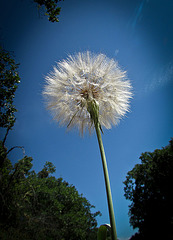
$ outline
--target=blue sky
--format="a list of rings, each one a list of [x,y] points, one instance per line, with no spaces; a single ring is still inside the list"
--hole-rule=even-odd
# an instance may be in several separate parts
[[[173,135],[173,44],[173,34],[172,30],[173,24],[173,17],[172,13],[173,5],[172,0],[145,0],[69,0],[65,0],[60,4],[62,8],[59,23],[50,23],[45,16],[41,16],[32,0],[0,0],[0,41],[6,50],[14,51],[16,62],[20,63],[19,73],[21,78],[21,82],[16,93],[15,104],[18,110],[14,130],[8,135],[7,144],[9,148],[15,145],[24,146],[27,155],[33,157],[34,170],[39,171],[47,161],[51,161],[56,167],[56,177],[62,177],[77,188],[96,208],[102,212],[102,216],[98,218],[98,225],[110,222],[109,221],[103,175],[100,156],[97,141],[95,134],[91,136],[86,134],[82,139],[76,131],[67,132],[65,128],[59,127],[57,123],[53,121],[50,113],[46,110],[42,93],[45,75],[52,70],[52,66],[58,61],[66,58],[68,54],[72,54],[76,52],[89,50],[96,53],[102,52],[109,57],[117,60],[122,68],[127,71],[128,76],[132,83],[134,96],[131,102],[131,110],[118,126],[108,130],[104,130],[103,140],[108,163],[115,213],[118,236],[121,240],[127,239],[134,233],[129,224],[128,211],[129,202],[124,199],[123,182],[128,172],[139,162],[139,158],[142,152],[154,150],[166,146]],[[16,161],[23,156],[21,151],[16,149],[10,156],[12,161]]]

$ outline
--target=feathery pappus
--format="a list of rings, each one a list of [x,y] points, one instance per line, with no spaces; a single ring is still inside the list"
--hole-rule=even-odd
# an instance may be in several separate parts
[[[59,122],[62,125],[66,125],[68,128],[77,127],[82,135],[87,129],[91,133],[94,127],[93,118],[91,115],[92,102],[98,107],[98,120],[101,126],[110,129],[112,125],[116,125],[119,121],[129,110],[129,101],[132,96],[132,89],[130,81],[127,78],[126,71],[121,70],[118,64],[114,59],[110,59],[103,54],[94,54],[88,51],[83,53],[78,53],[74,55],[69,55],[67,59],[58,62],[56,67],[54,67],[52,72],[46,76],[46,84],[43,93],[47,98],[48,109],[52,111],[55,120]]]

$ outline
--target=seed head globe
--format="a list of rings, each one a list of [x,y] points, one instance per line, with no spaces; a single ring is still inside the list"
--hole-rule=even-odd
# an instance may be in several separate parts
[[[91,108],[96,107],[97,115],[100,126],[102,126],[108,129],[111,128],[111,125],[116,125],[129,109],[129,101],[132,96],[131,90],[132,88],[129,80],[127,79],[126,72],[120,69],[117,62],[112,59],[110,59],[103,54],[94,54],[88,51],[83,53],[78,53],[74,55],[70,55],[64,60],[58,62],[56,67],[54,67],[52,72],[46,76],[46,83],[43,94],[47,96],[48,108],[52,111],[55,120],[56,120],[62,125],[67,125],[68,128],[77,127],[82,135],[87,129],[91,133],[94,128],[94,119]]]

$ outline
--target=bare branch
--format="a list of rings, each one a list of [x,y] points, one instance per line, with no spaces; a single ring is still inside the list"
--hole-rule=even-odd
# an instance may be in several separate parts
[[[18,148],[22,149],[23,153],[23,156],[25,156],[25,150],[23,146],[15,146],[11,148],[7,153],[7,155],[13,150],[16,148]]]

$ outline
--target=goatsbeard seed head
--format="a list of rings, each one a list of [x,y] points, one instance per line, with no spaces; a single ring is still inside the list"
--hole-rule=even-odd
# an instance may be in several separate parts
[[[98,120],[100,125],[108,129],[111,128],[111,125],[116,125],[119,121],[129,110],[129,101],[132,96],[132,88],[129,80],[127,79],[126,72],[121,70],[117,62],[108,58],[103,54],[94,55],[88,51],[83,53],[79,53],[73,56],[70,55],[67,59],[57,63],[57,67],[54,67],[54,69],[50,74],[46,76],[46,83],[43,94],[47,96],[48,108],[53,112],[55,121],[56,119],[60,124],[69,126],[67,128],[77,127],[82,135],[87,129],[91,134],[93,127],[93,119],[91,115],[91,106],[97,105],[98,109]]]

